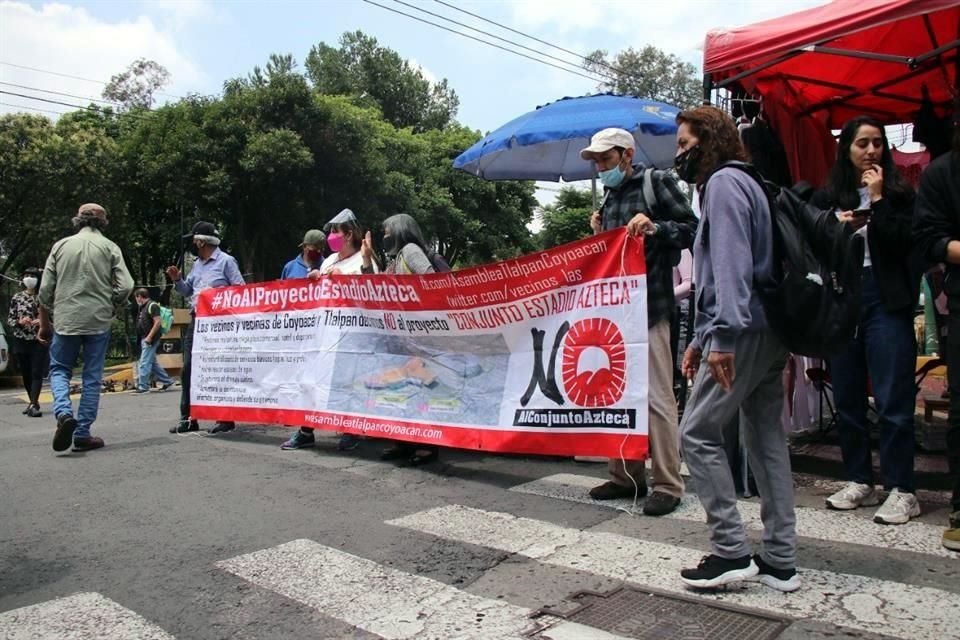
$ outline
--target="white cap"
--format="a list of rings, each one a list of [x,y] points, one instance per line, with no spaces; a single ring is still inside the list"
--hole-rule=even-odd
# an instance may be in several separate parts
[[[620,147],[626,149],[635,149],[635,142],[633,136],[626,130],[619,128],[608,128],[600,131],[592,136],[591,141],[589,146],[581,150],[580,155],[582,159],[587,160],[591,159],[592,154],[599,153],[603,153],[615,147]]]

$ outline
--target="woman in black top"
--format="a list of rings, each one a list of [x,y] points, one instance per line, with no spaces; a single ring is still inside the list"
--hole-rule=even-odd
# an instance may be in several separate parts
[[[39,320],[37,292],[41,273],[38,268],[25,269],[21,277],[22,290],[12,297],[8,314],[8,324],[11,328],[13,340],[11,345],[28,397],[28,406],[23,413],[31,417],[42,417],[39,403],[39,397],[43,381],[45,366],[48,355],[47,348],[38,341],[37,336]]]
[[[913,318],[919,295],[922,261],[911,243],[914,192],[896,170],[882,123],[866,115],[847,121],[840,134],[837,161],[831,172],[827,186],[814,196],[813,205],[836,211],[838,218],[866,238],[859,328],[845,352],[831,359],[829,365],[839,419],[839,433],[848,486],[826,499],[828,507],[843,510],[878,504],[871,463],[870,426],[867,417],[869,395],[874,396],[880,432],[880,471],[883,488],[891,493],[873,519],[882,524],[903,524],[920,513],[914,486],[914,431],[916,347]]]

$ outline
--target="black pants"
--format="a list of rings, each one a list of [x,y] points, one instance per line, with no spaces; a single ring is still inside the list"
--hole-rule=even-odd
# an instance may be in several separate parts
[[[181,420],[186,420],[190,418],[190,385],[192,362],[192,347],[194,332],[195,320],[191,319],[191,321],[186,329],[182,339],[182,354],[183,364],[181,374],[181,386],[180,413]]]
[[[949,301],[947,355],[948,382],[950,401],[948,430],[946,436],[947,454],[948,464],[953,486],[952,505],[954,511],[960,511],[960,296],[950,296]]]
[[[191,410],[190,395],[192,364],[192,345],[194,336],[195,320],[191,319],[182,340],[183,363],[181,374],[181,385],[180,414],[181,420],[187,420],[191,418]],[[222,421],[225,423],[232,424],[232,422]]]
[[[46,347],[35,341],[26,341],[20,340],[17,345],[15,355],[17,363],[30,404],[39,406],[39,399],[45,371],[48,366],[48,351]]]

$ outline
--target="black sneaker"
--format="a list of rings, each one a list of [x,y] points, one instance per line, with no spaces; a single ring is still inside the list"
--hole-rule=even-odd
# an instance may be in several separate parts
[[[800,588],[801,582],[798,576],[795,568],[787,569],[778,569],[765,562],[759,554],[753,555],[753,561],[757,566],[759,571],[756,576],[749,579],[750,581],[759,582],[769,587],[782,592],[793,592]]]
[[[85,438],[75,438],[72,451],[77,452],[82,452],[89,451],[105,447],[103,439],[96,437],[87,437]]]
[[[227,432],[235,430],[235,422],[217,421],[214,426],[207,430],[210,435]]]
[[[681,580],[689,586],[699,589],[712,589],[724,585],[749,579],[758,574],[758,568],[750,555],[735,559],[726,559],[712,554],[703,557],[696,569],[685,569],[681,571]]]
[[[597,500],[630,499],[646,497],[648,491],[646,483],[644,479],[640,478],[636,487],[621,485],[611,481],[607,481],[590,489],[589,494],[590,498]]]
[[[654,490],[646,500],[643,507],[643,513],[648,516],[664,516],[674,511],[680,505],[681,499],[660,491]]]
[[[73,441],[73,433],[77,426],[77,420],[70,414],[61,414],[57,419],[57,425],[55,434],[52,445],[54,451],[61,452],[69,449]]]
[[[183,433],[199,431],[199,424],[196,420],[190,419],[181,419],[177,425],[175,425],[169,429],[169,433]]]

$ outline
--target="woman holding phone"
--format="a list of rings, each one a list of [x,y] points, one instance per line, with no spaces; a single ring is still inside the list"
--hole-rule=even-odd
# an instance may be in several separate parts
[[[921,514],[914,486],[914,430],[916,349],[913,316],[918,299],[923,262],[911,243],[914,191],[900,176],[894,164],[882,123],[868,116],[859,116],[845,123],[839,138],[837,160],[825,187],[814,195],[812,202],[817,207],[836,211],[838,219],[866,238],[859,326],[846,351],[828,361],[839,418],[839,436],[848,485],[825,500],[829,508],[847,510],[879,504],[872,471],[870,424],[867,419],[868,395],[874,396],[879,428],[880,478],[888,496],[873,518],[880,524],[902,524]]]

